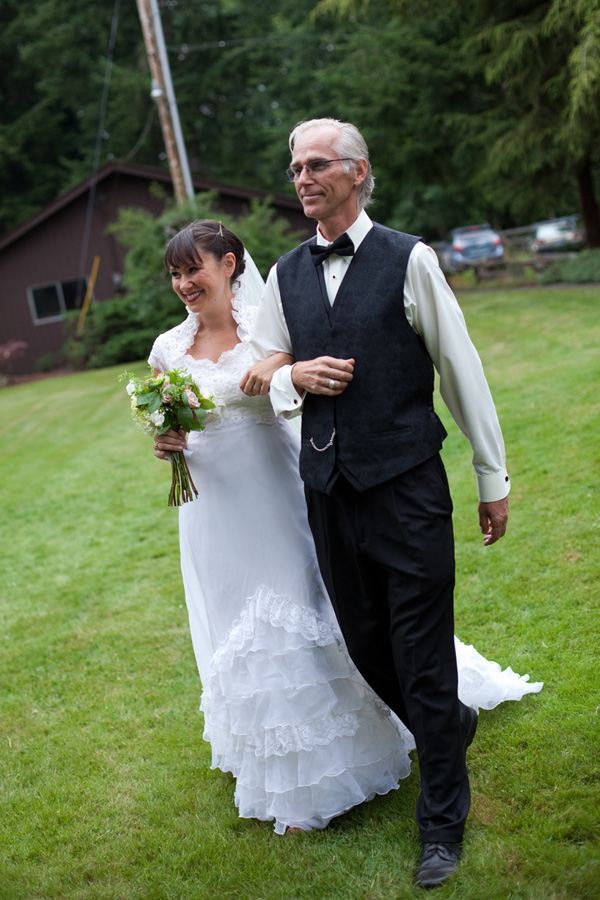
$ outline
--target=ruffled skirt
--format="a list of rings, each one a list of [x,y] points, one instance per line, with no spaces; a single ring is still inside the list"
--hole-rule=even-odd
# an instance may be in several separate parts
[[[236,781],[235,798],[240,816],[272,821],[278,834],[288,827],[323,828],[335,816],[372,797],[392,791],[409,772],[413,737],[367,686],[349,658],[318,570],[298,468],[298,438],[281,421],[269,426],[244,418],[191,434],[188,462],[200,497],[180,508],[181,563],[192,639],[203,691],[201,707],[205,718],[205,737],[212,746],[212,767],[232,773]],[[465,686],[464,701],[485,709],[539,688],[487,661],[472,649],[458,644],[460,680]]]
[[[364,801],[393,790],[410,771],[410,750],[414,748],[413,737],[367,686],[349,658],[336,627],[322,618],[314,609],[303,607],[263,586],[246,603],[241,614],[213,656],[201,704],[205,719],[204,737],[212,746],[212,767],[232,773],[236,780],[235,800],[240,816],[274,821],[276,834],[284,834],[286,827],[323,828],[336,816]],[[528,684],[526,679],[485,660],[478,652],[457,640],[461,699],[474,707],[491,708],[506,699],[520,699],[524,693],[541,690],[542,684]]]

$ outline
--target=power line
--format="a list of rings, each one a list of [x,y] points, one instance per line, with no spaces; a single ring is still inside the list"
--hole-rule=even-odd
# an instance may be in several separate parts
[[[96,191],[97,175],[99,168],[101,147],[106,135],[105,124],[109,91],[115,47],[121,0],[115,0],[106,62],[104,79],[92,170],[82,244],[79,268],[80,280],[85,279],[85,270],[90,238]]]
[[[253,38],[243,38],[213,41],[194,44],[188,44],[184,43],[176,45],[167,45],[168,52],[183,54],[210,49],[224,49],[229,47],[276,43],[291,40],[310,40],[317,41],[324,46],[333,47],[332,42],[323,38],[320,34],[291,32],[284,34],[270,35]],[[356,37],[357,33],[363,33],[387,35],[391,33],[400,34],[404,32],[397,30],[392,32],[388,29],[376,27],[360,27],[348,32],[336,32],[334,39],[338,41],[350,37]]]
[[[169,45],[167,49],[171,52],[181,53],[194,52],[207,49],[219,49],[235,46],[244,46],[260,44],[274,43],[293,38],[296,39],[317,39],[321,41],[316,35],[304,34],[287,34],[285,35],[275,35],[257,38],[222,40],[209,42],[205,42],[198,44],[191,44]]]
[[[138,139],[133,147],[123,159],[125,163],[130,162],[137,154],[143,145],[156,117],[156,107],[152,104],[146,122]]]

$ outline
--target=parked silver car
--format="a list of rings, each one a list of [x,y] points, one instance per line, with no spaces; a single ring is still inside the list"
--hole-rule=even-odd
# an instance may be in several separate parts
[[[568,251],[580,249],[584,244],[583,234],[572,217],[564,219],[537,224],[530,248],[532,253]]]
[[[450,239],[443,249],[441,255],[442,266],[446,272],[459,272],[470,266],[474,266],[484,260],[501,258],[504,253],[504,249],[501,237],[488,223],[477,225],[458,227],[450,231]]]

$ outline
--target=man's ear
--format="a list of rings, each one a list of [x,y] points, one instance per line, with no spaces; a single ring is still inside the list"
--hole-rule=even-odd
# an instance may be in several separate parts
[[[355,166],[356,177],[355,181],[355,185],[358,186],[363,183],[368,173],[368,160],[360,158],[356,161]]]

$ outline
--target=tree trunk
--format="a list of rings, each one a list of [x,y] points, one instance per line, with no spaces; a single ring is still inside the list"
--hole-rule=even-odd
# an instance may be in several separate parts
[[[582,222],[586,235],[586,247],[590,249],[600,248],[600,213],[594,190],[594,183],[590,159],[586,159],[576,170],[576,176]]]

